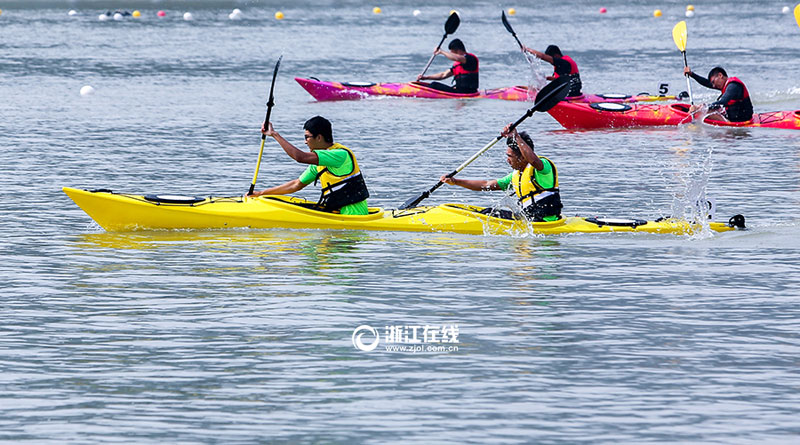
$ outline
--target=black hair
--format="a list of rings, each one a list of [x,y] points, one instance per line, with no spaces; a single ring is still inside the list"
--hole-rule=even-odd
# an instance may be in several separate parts
[[[514,137],[509,136],[506,141],[507,146],[511,148],[516,155],[521,157],[522,155],[521,151]],[[523,131],[518,133],[521,139],[533,150],[534,148],[534,144],[531,137],[529,136],[527,132]]]
[[[726,77],[728,77],[726,71],[721,67],[718,66],[711,69],[708,75],[708,80],[710,81],[712,77],[716,75],[717,74],[721,74]]]
[[[466,52],[465,46],[464,46],[463,42],[459,39],[454,39],[449,43],[448,47],[451,51],[454,50],[460,50]]]
[[[561,51],[558,46],[554,45],[550,45],[546,48],[545,53],[547,55],[553,57],[555,56],[562,57],[563,55]]]
[[[326,142],[333,143],[332,127],[330,121],[321,116],[315,116],[306,121],[303,128],[308,131],[313,138],[321,134]]]

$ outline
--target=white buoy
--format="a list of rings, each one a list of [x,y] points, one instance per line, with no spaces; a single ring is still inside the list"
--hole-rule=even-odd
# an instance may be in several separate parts
[[[691,18],[689,17],[693,17],[695,15],[694,11],[690,10],[688,10],[685,12],[685,16]]]
[[[232,13],[239,14],[243,13],[242,12],[240,9],[236,8],[234,9],[233,9]]]
[[[238,20],[242,19],[242,14],[240,10],[238,9],[234,9],[229,15],[229,19],[232,20]]]
[[[116,21],[121,21],[125,18],[124,17],[121,13],[117,12],[115,14],[114,12],[113,19]]]
[[[85,97],[93,95],[95,93],[95,89],[92,86],[88,85],[84,85],[80,90],[80,95]]]
[[[784,6],[782,9],[782,13],[784,14],[788,14],[790,12],[790,8],[788,6]]]
[[[69,16],[74,16],[78,14],[77,11],[73,10],[70,10],[68,13]]]
[[[98,16],[98,20],[101,21],[107,21],[109,18],[109,16],[104,13]]]
[[[183,18],[185,21],[189,21],[193,20],[193,16],[190,12],[186,12],[185,14],[184,12]]]
[[[414,10],[413,13],[414,16],[419,16],[421,13],[421,11],[419,10]]]

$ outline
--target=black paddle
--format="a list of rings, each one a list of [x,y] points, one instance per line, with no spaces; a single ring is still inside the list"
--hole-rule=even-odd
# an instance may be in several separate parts
[[[267,109],[264,126],[267,127],[270,120],[271,111],[274,105],[274,90],[275,82],[282,58],[281,54],[275,66],[267,105]],[[250,185],[248,194],[253,194],[259,171],[265,143],[266,135],[262,133],[261,139],[262,140],[253,179],[251,185]]]
[[[439,50],[449,34],[453,34],[457,29],[460,24],[460,18],[455,11],[450,14],[444,25],[444,30],[445,32],[441,40],[437,46],[435,50]],[[431,57],[425,68],[420,76],[424,76],[427,70],[430,66],[436,55],[434,50],[434,53]]]
[[[544,112],[549,110],[566,97],[569,89],[569,80],[565,75],[547,84],[537,95],[534,106],[528,110],[525,114],[509,127],[509,131],[514,129],[535,112]],[[502,133],[494,138],[494,140],[485,146],[453,171],[446,176],[453,177],[485,152],[503,138]],[[440,180],[436,185],[425,191],[417,197],[409,199],[398,208],[402,210],[417,206],[420,202],[428,197],[444,183]]]
[[[523,45],[517,37],[516,33],[515,32],[508,21],[505,14],[505,11],[502,11],[502,16],[501,14],[502,21],[505,27],[509,33],[511,33],[520,47],[520,49],[524,51],[524,47]]]

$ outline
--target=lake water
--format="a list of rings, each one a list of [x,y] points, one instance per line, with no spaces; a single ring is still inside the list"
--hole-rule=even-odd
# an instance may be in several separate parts
[[[119,192],[236,195],[246,191],[252,178],[272,68],[282,53],[272,122],[285,137],[302,148],[302,122],[318,113],[333,121],[335,139],[354,150],[370,185],[370,205],[393,208],[434,184],[525,112],[531,103],[394,99],[317,103],[292,78],[350,81],[410,81],[424,68],[453,4],[406,1],[383,4],[378,16],[363,2],[13,1],[0,3],[0,210],[3,232],[0,238],[0,440],[10,442],[103,443],[403,443],[795,443],[800,432],[800,189],[800,133],[765,129],[729,130],[692,125],[670,129],[567,132],[546,114],[535,114],[520,127],[533,135],[537,151],[557,163],[566,215],[644,218],[686,214],[693,200],[706,195],[716,201],[718,220],[745,214],[749,230],[679,237],[635,234],[500,237],[464,235],[298,230],[106,233],[61,192],[61,187],[109,188]],[[654,93],[665,82],[673,94],[686,89],[681,57],[670,36],[676,21],[689,21],[688,63],[701,74],[718,64],[747,83],[757,112],[800,109],[800,29],[779,1],[697,3],[694,18],[684,18],[685,2],[552,2],[510,5],[470,0],[457,3],[463,20],[456,34],[480,58],[483,89],[527,83],[547,70],[528,64],[499,20],[501,7],[517,7],[510,20],[523,43],[541,49],[554,42],[579,63],[585,92]],[[296,178],[303,170],[268,138],[259,179],[260,189]],[[498,145],[459,174],[466,178],[499,178],[510,171]],[[503,195],[443,186],[426,203],[498,203]],[[389,351],[385,339],[399,327],[403,335],[436,338],[436,351]],[[375,329],[383,343],[369,353],[353,347],[354,330],[364,324]],[[142,18],[100,22],[97,14],[113,8],[141,9]],[[717,94],[693,84],[696,100],[711,101]],[[443,71],[449,65],[439,56],[429,72]],[[242,9],[243,20],[227,19],[234,6]],[[96,94],[81,98],[83,85],[93,85]],[[312,186],[298,195],[317,197]]]

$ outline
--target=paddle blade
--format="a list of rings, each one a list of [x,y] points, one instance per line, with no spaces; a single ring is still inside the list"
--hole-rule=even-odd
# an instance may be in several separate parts
[[[798,4],[794,9],[794,16],[799,27],[800,25],[800,4]]]
[[[682,21],[675,25],[672,31],[673,39],[678,49],[682,52],[686,52],[687,36],[687,26],[685,21]]]
[[[560,102],[568,95],[570,80],[567,76],[562,76],[552,81],[543,88],[537,93],[534,105],[532,109],[533,111],[542,112],[546,112]]]
[[[445,34],[452,34],[456,31],[460,24],[460,18],[457,12],[453,11],[448,18],[444,26]]]
[[[504,11],[502,11],[502,15],[501,16],[503,24],[507,31],[513,35],[515,35],[515,32],[508,21]]]

